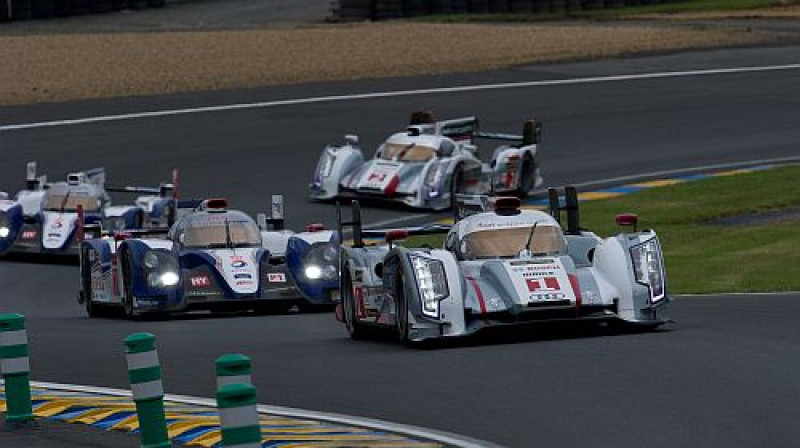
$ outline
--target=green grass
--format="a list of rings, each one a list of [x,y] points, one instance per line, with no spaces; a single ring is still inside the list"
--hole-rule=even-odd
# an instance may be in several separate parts
[[[467,14],[441,14],[419,17],[414,20],[442,23],[493,22],[530,22],[556,20],[562,20],[566,18],[577,19],[612,19],[630,16],[650,14],[673,14],[687,12],[711,12],[738,11],[771,7],[790,4],[794,5],[800,4],[800,0],[786,0],[782,1],[772,0],[692,0],[676,2],[585,11],[578,11],[559,13],[542,13],[538,14],[526,13]]]
[[[716,178],[645,190],[617,198],[583,202],[581,206],[581,225],[604,237],[619,231],[614,222],[614,215],[623,212],[633,212],[639,215],[641,228],[655,228],[663,246],[670,293],[752,292],[800,290],[800,218],[792,218],[759,225],[725,225],[715,222],[720,218],[743,215],[800,206],[800,167],[789,166],[765,171]],[[441,238],[416,238],[405,242],[407,246],[426,244],[441,246]]]

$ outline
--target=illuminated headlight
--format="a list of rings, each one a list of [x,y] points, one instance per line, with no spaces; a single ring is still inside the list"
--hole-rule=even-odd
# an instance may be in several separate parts
[[[305,275],[308,279],[315,280],[320,279],[322,276],[322,270],[319,266],[313,265],[305,267]]]
[[[0,213],[0,238],[7,238],[10,233],[9,219],[7,215],[4,213]]]
[[[167,271],[162,273],[156,272],[151,272],[148,276],[148,284],[152,287],[165,287],[174,286],[178,284],[180,277],[176,272],[172,271]]]
[[[649,287],[652,304],[665,298],[665,283],[663,261],[660,246],[658,239],[655,237],[645,242],[631,247],[630,250],[635,278],[638,283]]]
[[[439,314],[439,302],[449,295],[446,277],[443,263],[439,260],[432,259],[424,257],[410,255],[410,259],[417,281],[417,285],[419,292],[423,314],[431,317],[438,318]]]
[[[330,176],[336,157],[332,153],[327,150],[325,150],[322,155],[319,162],[317,169],[317,178],[322,179]]]
[[[307,280],[317,280],[332,281],[337,279],[339,274],[338,270],[339,248],[338,244],[334,243],[315,243],[303,258],[304,274]]]

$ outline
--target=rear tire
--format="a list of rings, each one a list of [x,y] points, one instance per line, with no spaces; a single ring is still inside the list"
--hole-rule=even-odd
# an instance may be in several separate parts
[[[340,292],[342,302],[345,325],[348,333],[351,339],[356,340],[364,339],[366,335],[363,325],[358,322],[356,306],[353,290],[352,280],[350,274],[349,266],[346,265],[342,271],[342,287]]]

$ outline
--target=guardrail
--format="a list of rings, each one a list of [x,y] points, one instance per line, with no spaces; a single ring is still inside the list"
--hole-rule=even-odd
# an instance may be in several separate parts
[[[678,1],[679,0],[333,0],[331,7],[334,18],[346,20],[379,20],[411,17],[434,14],[458,14],[473,13],[477,14],[496,13],[513,13],[558,14],[582,11],[666,3]]]
[[[166,6],[166,0],[0,0],[0,23],[4,22],[35,19],[43,19],[93,13],[107,13],[125,10],[136,10],[148,8],[158,8]]]

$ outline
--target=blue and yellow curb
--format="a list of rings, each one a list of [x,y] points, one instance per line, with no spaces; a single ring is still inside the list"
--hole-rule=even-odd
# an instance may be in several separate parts
[[[262,412],[259,417],[262,434],[262,447],[267,448],[357,448],[397,448],[401,447],[416,448],[447,447],[440,443],[412,437],[403,434],[352,425],[327,422],[319,420],[287,417]],[[75,424],[83,424],[101,429],[138,433],[139,429],[135,405],[130,397],[90,392],[70,391],[33,387],[31,391],[34,415],[38,418],[47,418]],[[173,443],[192,446],[213,447],[220,446],[221,436],[219,417],[216,409],[209,406],[190,405],[166,401],[165,405],[168,434]],[[0,412],[6,411],[5,390],[0,385]]]

